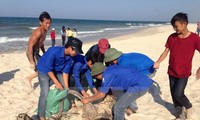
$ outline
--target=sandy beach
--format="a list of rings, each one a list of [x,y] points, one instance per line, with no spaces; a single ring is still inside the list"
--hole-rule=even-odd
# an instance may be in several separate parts
[[[0,54],[0,67],[1,65],[0,74],[0,120],[15,120],[17,115],[20,113],[26,113],[30,116],[37,113],[33,112],[37,109],[39,93],[40,90],[38,80],[36,77],[33,81],[34,91],[30,91],[25,83],[25,78],[33,72],[33,70],[29,68],[29,63],[26,57],[25,51],[21,52],[16,52],[6,53]],[[160,86],[160,91],[155,91],[158,92],[157,96],[152,97],[152,95],[148,93],[142,97],[137,100],[137,103],[139,108],[137,113],[130,116],[125,116],[129,120],[142,120],[140,119],[149,120],[171,120],[175,118],[174,116],[175,112],[172,101],[169,89],[169,82],[167,73],[168,61],[168,56],[162,63],[156,74],[153,78]],[[141,30],[135,33],[109,39],[111,46],[125,53],[132,52],[137,52],[145,54],[151,58],[156,61],[165,48],[164,46],[169,35],[174,32],[173,28],[169,25],[162,25],[164,26],[154,27],[148,28],[144,30]],[[200,95],[200,80],[195,80],[195,75],[196,71],[200,65],[199,60],[200,60],[200,56],[198,52],[196,52],[193,60],[193,64],[192,73],[185,91],[188,97],[193,105],[194,113],[192,120],[200,120]],[[93,44],[97,44],[98,40],[88,43],[83,44],[83,49],[85,53]],[[188,27],[190,31],[195,32],[196,28],[196,24],[189,24]],[[81,119],[79,115],[73,118],[77,120]]]

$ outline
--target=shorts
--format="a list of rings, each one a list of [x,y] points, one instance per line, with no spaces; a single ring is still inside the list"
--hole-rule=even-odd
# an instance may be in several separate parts
[[[197,32],[200,33],[200,29],[197,29]]]
[[[35,66],[34,71],[37,71],[37,64],[41,56],[39,54],[39,50],[33,50],[33,59],[35,63]],[[28,51],[26,51],[26,55],[29,61],[30,61],[28,54]]]

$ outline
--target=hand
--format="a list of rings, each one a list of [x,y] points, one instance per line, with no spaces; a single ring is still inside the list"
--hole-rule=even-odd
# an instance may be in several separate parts
[[[153,68],[155,69],[159,69],[160,63],[156,62],[155,61]]]
[[[85,93],[83,93],[83,97],[85,98],[89,97],[89,93],[88,95],[85,91]]]
[[[89,99],[85,98],[84,98],[80,101],[84,104],[86,104],[90,102]]]
[[[199,67],[196,73],[196,79],[200,79],[200,69]]]
[[[55,84],[56,85],[56,89],[57,88],[60,90],[64,90],[61,84],[59,83]]]

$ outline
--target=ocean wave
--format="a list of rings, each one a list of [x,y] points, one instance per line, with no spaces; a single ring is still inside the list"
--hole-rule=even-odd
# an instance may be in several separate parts
[[[14,38],[4,37],[0,37],[0,43],[12,42],[19,41],[28,41],[29,39],[29,37],[18,38]]]
[[[151,23],[153,24],[149,24],[146,26],[154,27],[158,26],[162,26],[164,24],[155,24]]]
[[[127,30],[135,28],[137,28],[137,26],[128,26],[130,27],[125,27],[113,28],[106,28],[102,30],[109,31],[111,31],[114,30],[112,31],[117,30]]]
[[[34,30],[38,28],[39,27],[29,27],[29,29]]]
[[[133,24],[131,23],[126,23],[127,26],[131,26]]]
[[[81,31],[77,33],[80,34],[88,34],[93,33],[91,34],[100,33],[105,32],[102,30],[97,30],[99,31]]]

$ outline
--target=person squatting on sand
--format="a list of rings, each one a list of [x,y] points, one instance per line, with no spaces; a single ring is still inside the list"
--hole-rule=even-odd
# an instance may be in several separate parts
[[[184,92],[186,86],[188,81],[189,76],[191,75],[192,61],[194,54],[195,50],[196,50],[200,51],[200,39],[198,35],[189,31],[187,27],[188,23],[188,19],[187,14],[183,13],[177,13],[171,20],[171,24],[173,27],[175,31],[175,33],[173,33],[169,36],[165,46],[166,47],[164,51],[159,58],[154,64],[154,68],[157,69],[159,68],[161,62],[167,57],[168,53],[170,53],[169,57],[169,61],[168,72],[169,76],[170,90],[174,106],[176,110],[178,115],[177,118],[183,119],[187,118],[185,117],[190,118],[192,114],[192,105],[188,98],[186,96]],[[200,68],[199,68],[196,73],[196,78],[199,79],[200,77]],[[185,112],[185,107],[186,109],[186,115]]]
[[[26,82],[28,82],[28,84],[32,89],[32,82],[31,84],[32,79],[33,79],[38,76],[37,69],[37,65],[38,61],[41,56],[39,54],[40,48],[44,54],[45,52],[44,43],[43,43],[46,37],[47,31],[49,30],[51,23],[51,19],[50,15],[46,12],[45,11],[41,13],[39,17],[40,22],[40,26],[32,32],[32,33],[29,39],[28,44],[27,56],[29,60],[31,68],[35,70],[35,73],[27,77],[26,78]]]
[[[82,41],[76,38],[74,38],[72,39],[66,43],[65,47],[52,47],[47,50],[47,52],[45,52],[38,62],[38,67],[37,65],[38,71],[38,77],[40,85],[40,90],[41,88],[38,106],[38,115],[40,119],[41,120],[45,120],[45,116],[46,100],[48,93],[48,92],[50,88],[50,83],[52,79],[53,82],[59,90],[68,89],[68,80],[70,69],[71,66],[73,62],[72,57],[78,54],[82,54],[83,53],[82,48]]]
[[[77,55],[73,57],[72,58],[74,62],[72,67],[71,68],[70,75],[70,79],[69,83],[70,89],[75,89],[76,91],[80,91],[83,96],[83,97],[87,97],[89,96],[87,92],[88,88],[88,84],[95,95],[97,92],[97,90],[95,86],[94,87],[94,82],[92,77],[91,76],[91,72],[87,64],[85,56],[81,55]]]
[[[143,54],[139,53],[127,53],[125,54],[120,51],[119,51],[114,48],[110,48],[105,51],[104,58],[105,56],[104,61],[107,66],[113,65],[117,65],[121,66],[138,70],[141,73],[148,76],[148,77],[152,78],[155,74],[155,70],[154,67],[153,69],[154,61],[147,56]],[[128,110],[126,110],[126,112],[128,115],[136,112],[138,108],[136,103],[132,103],[132,105],[133,107]],[[117,97],[119,96],[117,95],[124,91],[114,90],[111,89],[114,96]]]
[[[120,66],[116,65],[112,65],[108,67],[104,66],[102,62],[97,62],[92,66],[91,71],[91,75],[100,80],[102,80],[102,85],[98,90],[97,94],[94,95],[90,97],[84,98],[82,100],[83,103],[86,104],[88,103],[105,97],[109,90],[111,88],[115,90],[121,90],[125,91],[124,93],[119,96],[114,106],[113,105],[114,120],[124,120],[124,115],[125,109],[131,108],[132,104],[131,103],[135,102],[138,98],[146,94],[146,93],[153,83],[153,80],[139,72],[138,70]]]
[[[103,64],[104,55],[105,51],[109,48],[110,48],[110,46],[109,41],[105,38],[103,38],[99,40],[98,43],[99,44],[94,45],[91,47],[90,48],[86,53],[85,55],[86,57],[86,61],[88,62],[88,66],[91,68],[94,63],[97,62],[102,62]]]

